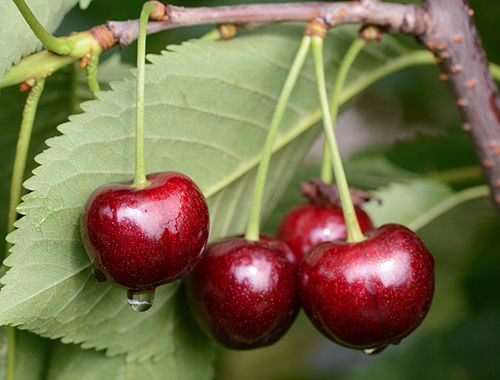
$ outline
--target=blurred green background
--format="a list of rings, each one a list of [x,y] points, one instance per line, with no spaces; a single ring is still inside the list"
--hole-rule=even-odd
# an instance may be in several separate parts
[[[268,348],[246,352],[229,351],[221,348],[217,368],[217,380],[253,380],[416,379],[488,380],[500,378],[500,225],[486,198],[461,205],[418,231],[436,259],[436,295],[430,313],[420,328],[397,346],[388,347],[381,355],[370,357],[360,352],[340,347],[319,335],[302,312],[291,330],[280,342]],[[445,83],[439,81],[437,67],[420,67],[395,74],[375,85],[355,101],[339,128],[340,139],[345,138],[344,150],[350,155],[347,167],[361,158],[382,157],[395,166],[428,178],[438,172],[459,174],[450,184],[457,189],[483,182],[474,170],[476,161],[466,135],[461,130],[457,111]],[[138,17],[143,2],[136,0],[94,0],[87,10],[75,9],[67,16],[57,35],[90,28],[109,20],[124,20]],[[500,63],[500,44],[497,30],[500,17],[500,3],[486,0],[470,0],[474,16],[489,59]],[[289,207],[301,201],[296,182],[320,175],[313,152],[265,226],[265,232],[273,233],[280,218]],[[211,27],[195,27],[165,32],[148,38],[148,52],[157,53],[167,45],[198,37]],[[351,175],[352,185],[371,189],[399,178],[395,170],[393,178],[379,178],[377,183],[370,182],[362,172],[370,173],[370,164],[365,164],[360,175]],[[246,3],[242,1],[210,0],[176,1],[175,5],[196,6]],[[134,45],[120,52],[124,61],[135,63],[135,49]],[[364,125],[365,132],[357,134],[350,130],[350,119]],[[418,47],[411,37],[400,37],[409,47]],[[384,139],[375,139],[366,134],[367,129]]]

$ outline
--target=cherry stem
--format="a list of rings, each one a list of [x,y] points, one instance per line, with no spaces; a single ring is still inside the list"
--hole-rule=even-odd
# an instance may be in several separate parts
[[[24,179],[27,157],[36,113],[39,100],[44,88],[45,78],[40,78],[32,88],[27,98],[23,112],[19,135],[17,143],[10,188],[10,196],[7,225],[7,235],[14,231],[15,227],[14,224],[18,216],[16,208],[21,203],[22,189],[22,184]],[[15,362],[15,327],[7,326],[7,359],[5,380],[14,380]],[[5,258],[9,256],[12,245],[7,240]],[[3,263],[1,270],[3,274],[7,269]]]
[[[27,157],[35,118],[38,104],[45,85],[45,78],[40,78],[31,89],[25,104],[22,115],[22,120],[19,133],[14,160],[10,189],[10,196],[7,226],[7,234],[11,233],[15,229],[14,224],[18,216],[16,208],[21,203],[22,185],[24,179]],[[12,246],[13,245],[7,242],[5,258],[7,257]]]
[[[16,328],[12,326],[7,326],[7,356],[6,369],[5,380],[15,380],[15,363],[16,359],[15,355],[16,347]]]
[[[260,221],[261,207],[264,191],[267,174],[271,158],[273,145],[287,104],[301,70],[309,52],[311,40],[311,36],[304,36],[302,40],[294,60],[292,64],[280,94],[267,136],[261,159],[258,168],[254,190],[253,200],[246,232],[245,239],[259,241]]]
[[[337,117],[340,104],[340,95],[344,87],[345,82],[347,78],[347,75],[355,59],[367,43],[365,39],[358,36],[349,47],[341,62],[337,71],[336,80],[334,84],[330,106],[333,127],[335,127]],[[328,142],[325,140],[323,152],[323,156],[321,170],[321,178],[326,185],[332,183],[332,170],[330,152],[328,146]]]
[[[93,52],[87,64],[87,82],[90,90],[94,98],[97,99],[96,94],[96,93],[100,91],[100,88],[99,83],[97,79],[97,69],[99,61],[99,54]]]
[[[358,222],[353,203],[350,194],[348,184],[334,132],[334,124],[338,111],[330,112],[326,87],[323,59],[323,37],[315,34],[312,38],[312,48],[314,60],[314,65],[316,74],[318,91],[320,100],[323,119],[325,136],[327,141],[331,157],[332,165],[338,189],[347,230],[347,242],[359,242],[365,239]],[[334,100],[333,103],[338,109],[338,100]],[[334,97],[339,98],[340,90]]]
[[[326,184],[332,184],[333,180],[332,169],[331,158],[327,140],[325,139],[323,146],[322,162],[321,167],[321,180]]]
[[[135,173],[134,181],[132,186],[138,188],[145,188],[150,184],[146,177],[144,150],[144,107],[145,85],[145,66],[146,44],[146,37],[147,25],[150,14],[154,12],[156,8],[156,4],[148,2],[144,4],[141,12],[139,24],[138,46],[137,51],[137,72],[136,105],[136,150]]]
[[[29,26],[38,39],[50,50],[58,54],[65,55],[71,54],[75,46],[74,41],[56,37],[47,31],[38,20],[24,0],[13,0],[18,9]]]

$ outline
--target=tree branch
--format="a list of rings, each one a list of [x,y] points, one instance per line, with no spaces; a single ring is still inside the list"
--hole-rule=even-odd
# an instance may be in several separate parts
[[[447,80],[454,96],[463,121],[463,129],[468,132],[485,177],[492,191],[494,203],[498,215],[500,215],[500,104],[496,86],[488,68],[488,62],[472,17],[473,12],[469,7],[468,0],[423,0],[423,5],[429,13],[434,21],[432,28],[420,37],[423,43],[434,53],[442,71],[442,78]]]
[[[384,31],[390,33],[402,33],[418,35],[425,33],[430,27],[431,21],[424,9],[419,6],[387,3],[371,0],[366,1],[338,2],[315,2],[264,4],[249,4],[230,6],[187,8],[166,4],[164,17],[157,21],[151,21],[148,25],[148,33],[154,33],[165,30],[188,26],[214,24],[236,24],[248,29],[267,24],[289,21],[301,21],[308,22],[316,18],[322,18],[329,27],[350,23],[369,24],[377,25]],[[112,21],[107,24],[122,49],[137,39],[138,20],[130,20],[128,21]]]
[[[329,27],[350,23],[377,25],[383,32],[421,35],[431,28],[432,21],[424,8],[416,5],[410,5],[383,3],[376,0],[364,0],[347,2],[315,2],[264,4],[250,4],[231,6],[187,8],[154,2],[158,9],[157,13],[153,16],[155,20],[148,23],[147,33],[150,34],[170,29],[196,25],[219,24],[234,24],[247,28],[253,28],[260,25],[289,21],[298,21],[309,22],[318,17]],[[111,21],[104,25],[97,26],[86,32],[81,32],[67,38],[75,39],[78,47],[70,56],[62,56],[46,51],[24,58],[5,75],[0,87],[4,87],[33,80],[50,75],[62,67],[94,53],[97,45],[102,52],[118,44],[123,48],[137,39],[139,20],[128,21]]]

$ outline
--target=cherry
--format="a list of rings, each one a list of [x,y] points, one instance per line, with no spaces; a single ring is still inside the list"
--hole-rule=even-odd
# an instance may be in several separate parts
[[[174,172],[161,172],[146,176],[151,185],[144,188],[136,188],[132,186],[132,181],[108,184],[97,189],[89,198],[84,207],[81,225],[81,232],[85,249],[93,264],[95,277],[101,281],[107,280],[116,285],[128,289],[129,302],[137,301],[135,307],[142,311],[150,307],[152,302],[141,302],[141,295],[145,295],[145,299],[149,299],[157,286],[175,281],[187,275],[199,261],[207,243],[209,228],[209,217],[207,203],[201,191],[193,181],[185,175]]]
[[[299,310],[299,304],[296,286],[295,265],[286,258],[289,248],[283,243],[267,237],[259,241],[246,240],[242,237],[232,237],[208,245],[199,264],[187,278],[186,287],[189,305],[196,320],[205,332],[228,348],[237,349],[250,349],[269,345],[280,339],[292,324]]]
[[[338,193],[336,186],[324,184],[321,180],[315,180],[300,184],[302,195],[309,198],[309,202],[292,208],[285,215],[278,226],[277,237],[288,244],[299,261],[308,250],[315,245],[327,241],[347,238],[347,231]],[[374,227],[370,218],[366,212],[361,209],[360,205],[371,197],[358,190],[351,190],[351,196],[356,204],[355,211],[362,232],[366,232]]]
[[[302,306],[314,325],[327,337],[344,346],[361,349],[368,353],[378,352],[391,343],[397,343],[420,325],[430,308],[434,289],[434,259],[422,241],[415,233],[403,226],[395,224],[388,224],[368,232],[366,240],[355,243],[340,241],[322,243],[309,250],[299,264],[298,273],[298,288]]]

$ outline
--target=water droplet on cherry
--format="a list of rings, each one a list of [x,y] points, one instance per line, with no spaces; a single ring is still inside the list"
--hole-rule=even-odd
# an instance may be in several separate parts
[[[127,290],[127,296],[129,305],[131,306],[133,310],[138,312],[142,312],[146,311],[152,307],[154,300],[154,295],[155,289],[152,289],[143,291]]]

